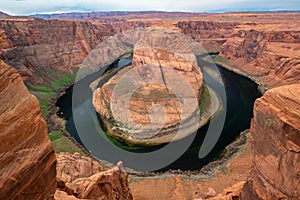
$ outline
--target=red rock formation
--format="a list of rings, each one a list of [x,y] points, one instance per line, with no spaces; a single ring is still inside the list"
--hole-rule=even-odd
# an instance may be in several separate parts
[[[28,78],[37,82],[42,82],[42,72],[49,72],[50,69],[57,71],[62,70],[72,72],[72,68],[77,67],[80,65],[91,49],[92,49],[102,41],[103,37],[111,35],[113,31],[111,27],[100,24],[96,25],[89,22],[65,20],[47,20],[27,18],[18,18],[16,19],[4,19],[0,20],[0,29],[4,31],[5,39],[1,44],[1,57],[4,61],[17,69],[21,74],[23,78]]]
[[[300,168],[300,84],[285,86],[273,89],[269,91],[261,98],[255,102],[254,111],[254,118],[251,125],[251,132],[253,136],[253,141],[251,146],[253,157],[251,176],[247,182],[241,193],[240,199],[298,199],[300,195],[300,180],[299,176]]]
[[[222,44],[224,44],[227,38],[229,38],[231,34],[234,30],[240,23],[236,22],[208,21],[181,21],[177,23],[177,27],[185,34],[189,36],[195,40],[196,41],[202,44],[205,49],[209,52],[219,51],[221,48]]]
[[[118,166],[108,170],[100,172],[100,168],[97,162],[93,161],[89,158],[81,156],[75,153],[76,154],[71,155],[67,153],[62,153],[57,155],[58,164],[57,167],[58,175],[57,173],[57,178],[59,182],[58,186],[60,190],[56,190],[55,199],[72,199],[76,198],[83,199],[96,199],[119,200],[128,200],[133,199],[128,185],[128,176],[124,170],[121,161]]]
[[[210,198],[206,198],[204,199],[215,200],[237,200],[239,199],[239,195],[245,183],[245,181],[240,181],[242,182],[239,182],[230,187],[223,190],[222,194],[219,194],[214,197]]]
[[[0,32],[3,32],[3,39],[0,44],[0,57],[8,64],[16,68],[24,79],[28,79],[35,83],[41,83],[52,78],[53,74],[64,71],[72,73],[77,69],[92,49],[93,49],[107,37],[128,29],[136,28],[144,25],[139,22],[132,22],[116,23],[115,25],[88,21],[64,20],[54,19],[48,20],[28,18],[4,18],[0,20]]]
[[[282,27],[277,30],[262,30],[258,27],[256,31],[255,26],[254,29],[248,30],[237,30],[230,36],[222,47],[221,56],[229,60],[240,68],[240,70],[253,77],[260,83],[265,83],[270,87],[272,87],[300,82],[299,76],[300,74],[300,50],[299,46],[300,42],[300,29],[292,30],[286,30]]]
[[[65,182],[71,182],[75,180],[75,179],[92,176],[94,174],[99,173],[102,169],[99,164],[99,163],[95,161],[88,157],[84,157],[79,154],[80,153],[73,153],[75,154],[71,155],[68,153],[61,153],[57,155],[57,177],[59,177],[59,180]]]
[[[194,120],[194,124],[198,124],[201,119],[194,119],[195,115],[198,110],[203,79],[202,74],[198,66],[197,61],[191,46],[183,35],[175,32],[164,29],[159,29],[153,28],[142,32],[134,45],[134,50],[132,62],[132,66],[122,69],[94,92],[93,99],[93,103],[96,110],[102,117],[108,120],[114,120],[121,125],[114,125],[115,130],[111,131],[113,136],[131,143],[159,144],[171,142],[178,130],[174,131],[174,127],[181,125],[179,123],[188,121],[186,124]],[[178,134],[178,139],[188,135],[190,132],[186,130],[186,133]],[[124,133],[124,135],[116,133],[116,127]],[[159,133],[161,136],[157,137],[153,136]],[[122,82],[126,76],[127,82]],[[132,91],[132,87],[136,87]]]
[[[1,143],[0,148],[0,199],[44,199],[51,198],[55,191],[56,187],[56,161],[54,152],[47,134],[46,124],[42,116],[39,106],[38,100],[32,95],[28,91],[24,85],[22,79],[15,69],[7,65],[2,61],[0,61],[0,139]]]

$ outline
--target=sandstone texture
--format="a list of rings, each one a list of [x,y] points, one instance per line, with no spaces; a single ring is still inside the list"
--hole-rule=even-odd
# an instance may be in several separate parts
[[[77,152],[73,155],[66,153],[57,154],[57,160],[47,134],[46,124],[42,116],[37,99],[29,93],[25,86],[21,77],[15,69],[0,61],[0,100],[1,104],[0,111],[0,137],[1,141],[0,150],[0,199],[59,199],[63,200],[68,199],[87,199],[128,200],[132,199],[127,180],[127,175],[120,162],[117,167],[106,171],[103,171],[98,162],[86,157],[80,156]]]
[[[40,84],[52,79],[55,74],[64,72],[75,73],[89,53],[106,38],[119,32],[129,29],[138,27],[144,25],[138,22],[131,22],[113,25],[99,22],[53,19],[49,20],[29,18],[4,18],[0,20],[0,30],[2,39],[0,45],[0,58],[10,65],[17,69],[21,75],[23,79],[28,80],[35,84]]]
[[[52,197],[56,189],[56,160],[54,152],[47,134],[46,124],[42,116],[39,106],[38,100],[32,95],[28,91],[25,86],[21,77],[14,68],[7,65],[2,61],[0,61],[0,100],[1,104],[0,109],[0,139],[1,143],[0,148],[0,199],[47,199]]]
[[[202,21],[198,20],[195,20],[191,21],[180,21],[177,23],[177,27],[185,34],[189,36],[193,39],[198,42],[209,52],[219,52],[222,46],[231,35],[231,34],[234,30],[241,23],[237,22],[218,21],[208,20]]]
[[[88,158],[75,153],[73,155],[66,153],[62,153],[57,155],[57,171],[58,189],[55,194],[55,199],[87,199],[128,200],[133,199],[128,185],[128,176],[124,170],[121,162],[115,167],[111,169],[104,171],[100,168],[98,163]]]
[[[198,110],[203,79],[194,54],[190,45],[181,34],[157,29],[149,29],[141,34],[134,46],[132,62],[132,67],[122,69],[107,82],[95,91],[93,97],[93,103],[96,110],[100,115],[106,119],[114,122],[124,133],[126,140],[130,142],[139,140],[139,137],[145,143],[150,143],[157,144],[170,142],[174,135],[167,136],[166,132],[169,128],[173,128],[183,122],[191,119]],[[161,137],[158,141],[155,132],[156,130]],[[160,129],[165,129],[161,132],[160,133]]]
[[[288,84],[299,83],[299,73],[300,37],[299,18],[300,15],[296,13],[277,14],[247,13],[225,14],[209,15],[205,16],[200,20],[196,18],[186,21],[178,21],[177,26],[183,33],[188,35],[201,44],[209,52],[220,52],[221,61],[217,60],[218,63],[234,71],[250,77],[259,83],[264,84],[269,88],[272,88]]]
[[[98,173],[103,170],[102,169],[98,162],[95,161],[88,157],[81,156],[79,153],[75,153],[72,155],[68,153],[61,153],[57,155],[57,176],[61,181],[66,182],[71,182],[75,180],[76,179],[84,177],[88,177],[94,174]]]
[[[254,118],[251,124],[251,132],[253,136],[253,140],[251,146],[253,157],[251,175],[241,193],[240,199],[298,199],[300,195],[300,177],[299,179],[300,166],[300,84],[295,84],[281,87],[270,90],[261,98],[256,101],[254,108]]]

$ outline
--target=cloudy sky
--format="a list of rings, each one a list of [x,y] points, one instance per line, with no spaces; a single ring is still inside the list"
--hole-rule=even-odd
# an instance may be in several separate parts
[[[95,11],[106,11],[125,10],[129,11],[148,10],[173,11],[207,12],[212,11],[242,11],[265,10],[300,10],[300,0],[45,0],[47,1],[39,0],[0,0],[0,10],[9,14],[16,15],[25,15],[39,13],[50,13],[78,11],[86,12]]]

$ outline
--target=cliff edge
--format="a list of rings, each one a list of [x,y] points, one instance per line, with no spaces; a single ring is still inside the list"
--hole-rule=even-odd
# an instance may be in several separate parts
[[[0,148],[0,199],[46,199],[53,195],[56,189],[56,160],[54,152],[47,134],[46,124],[41,113],[38,101],[34,96],[29,93],[25,86],[21,77],[14,68],[8,66],[2,61],[0,61],[0,131],[0,139],[1,143]]]

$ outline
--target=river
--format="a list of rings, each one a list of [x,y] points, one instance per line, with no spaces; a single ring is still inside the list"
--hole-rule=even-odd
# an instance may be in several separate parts
[[[175,161],[158,170],[163,171],[171,169],[192,170],[198,169],[215,159],[221,154],[225,147],[236,139],[242,131],[249,128],[252,116],[253,104],[256,98],[260,96],[256,83],[247,78],[227,70],[218,65],[216,69],[208,70],[210,64],[198,56],[198,62],[199,66],[203,66],[202,71],[205,83],[218,94],[223,104],[223,111],[206,125],[198,130],[197,133],[191,135],[177,142],[179,143],[192,138],[193,141],[184,154]],[[59,107],[58,116],[66,119],[66,129],[81,145],[86,146],[89,151],[97,158],[110,162],[115,163],[119,160],[125,160],[125,165],[133,169],[146,170],[133,160],[127,160],[120,155],[113,149],[109,150],[113,156],[102,153],[108,149],[108,141],[116,146],[116,148],[120,148],[137,153],[149,152],[162,148],[163,145],[156,147],[134,147],[123,144],[107,136],[103,131],[99,131],[99,128],[90,128],[94,125],[95,118],[91,117],[90,113],[94,111],[91,101],[91,96],[92,92],[89,88],[89,84],[103,73],[103,71],[88,76],[75,85],[76,90],[86,91],[78,98],[72,102],[73,91],[74,85],[66,90],[65,94],[58,99],[56,106]],[[84,124],[86,132],[84,136],[88,138],[85,142],[81,141],[82,136],[79,136],[77,131],[81,127],[75,126],[73,114],[72,110],[80,114],[80,124]],[[213,141],[214,134],[207,136],[207,130],[216,128],[223,116],[225,120],[224,125],[217,139]],[[116,68],[125,66],[131,63],[131,58],[125,58],[111,65],[110,68]],[[199,159],[199,151],[202,146],[208,146],[209,149],[211,144],[212,151],[204,157]],[[217,70],[223,82],[213,75]],[[98,115],[96,119],[102,123]],[[168,152],[171,154],[174,152]]]

